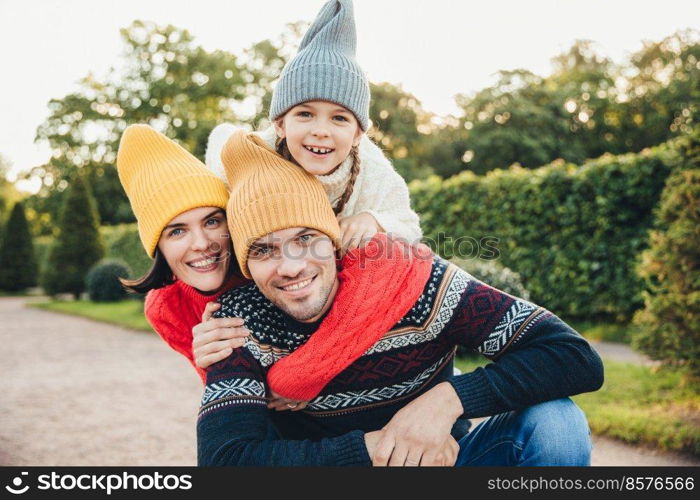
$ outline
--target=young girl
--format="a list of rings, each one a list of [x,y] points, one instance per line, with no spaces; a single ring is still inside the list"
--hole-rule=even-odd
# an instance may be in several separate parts
[[[314,175],[322,184],[340,222],[342,248],[347,252],[367,241],[377,232],[384,232],[412,243],[418,242],[422,237],[418,216],[410,207],[408,188],[381,151],[365,134],[369,125],[369,87],[367,79],[355,59],[356,34],[351,0],[333,0],[326,3],[302,40],[298,54],[287,64],[273,92],[269,117],[274,125],[258,134],[284,157]],[[219,177],[226,180],[221,159],[221,150],[235,128],[232,124],[221,124],[209,136],[206,163]]]

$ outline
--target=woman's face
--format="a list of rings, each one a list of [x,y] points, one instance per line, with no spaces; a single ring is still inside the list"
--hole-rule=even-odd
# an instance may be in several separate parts
[[[230,238],[224,211],[217,207],[199,207],[182,213],[172,219],[162,232],[158,243],[158,247],[176,278],[203,292],[214,292],[223,285],[232,256]]]

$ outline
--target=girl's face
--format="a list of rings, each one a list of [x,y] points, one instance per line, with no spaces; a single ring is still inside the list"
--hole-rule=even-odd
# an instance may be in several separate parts
[[[219,207],[199,207],[182,213],[170,221],[161,234],[158,244],[159,248],[176,278],[203,292],[214,292],[223,285],[232,255],[230,237],[226,222],[225,212]]]
[[[327,175],[337,168],[348,156],[352,147],[358,145],[361,139],[362,131],[352,112],[340,105],[325,101],[310,101],[291,108],[286,114],[275,121],[275,127],[278,137],[286,139],[289,152],[301,167],[311,174],[318,175]]]

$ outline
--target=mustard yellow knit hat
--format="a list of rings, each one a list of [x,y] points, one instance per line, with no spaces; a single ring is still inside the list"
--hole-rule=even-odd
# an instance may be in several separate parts
[[[130,201],[132,209],[137,219],[140,238],[149,256],[153,258],[157,244],[163,229],[173,218],[184,212],[194,208],[209,206],[225,209],[228,198],[228,192],[223,182],[206,168],[204,164],[172,140],[147,125],[130,125],[124,132],[121,138],[117,158],[117,168],[120,181]]]
[[[324,233],[330,237],[337,250],[340,246],[338,223],[327,196],[320,182],[301,168],[285,160],[268,146],[263,139],[253,134],[238,130],[232,134],[224,146],[221,155],[231,193],[227,206],[228,223],[236,256],[244,277],[251,278],[247,265],[249,247],[257,239],[275,231],[296,227],[309,227]]]

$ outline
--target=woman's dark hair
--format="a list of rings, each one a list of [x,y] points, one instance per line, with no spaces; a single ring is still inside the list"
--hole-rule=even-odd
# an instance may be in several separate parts
[[[133,293],[144,294],[153,289],[161,288],[175,282],[174,276],[165,258],[158,248],[156,247],[154,255],[154,259],[151,267],[143,277],[131,280],[120,278],[120,281],[126,290]]]
[[[353,193],[355,183],[360,171],[360,159],[357,145],[353,146],[350,151],[350,155],[352,158],[352,162],[349,181],[343,194],[333,209],[335,214],[336,215],[340,214]],[[293,157],[290,152],[285,138],[280,138],[278,137],[275,144],[277,153],[281,155],[285,159],[299,166],[299,164]]]
[[[150,269],[140,278],[132,280],[120,278],[120,281],[127,291],[138,294],[145,294],[151,290],[161,288],[171,284],[175,282],[175,278],[165,258],[156,246],[153,263]],[[224,281],[225,282],[233,275],[242,277],[238,263],[234,253],[232,251],[229,260],[229,266]]]

